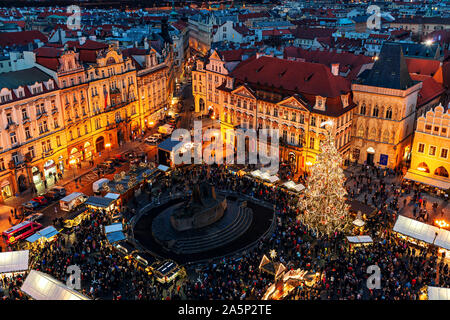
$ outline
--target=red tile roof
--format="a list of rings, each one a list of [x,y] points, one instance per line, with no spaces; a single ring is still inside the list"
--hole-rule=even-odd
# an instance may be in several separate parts
[[[180,31],[184,30],[188,25],[187,22],[186,22],[182,20],[179,20],[171,24],[174,26],[174,27]]]
[[[345,92],[350,92],[350,82],[342,77],[333,75],[328,67],[321,64],[313,63],[292,61],[265,56],[257,58],[255,57],[248,59],[236,67],[232,73],[233,77],[244,82],[257,83],[282,89],[313,96],[319,95],[323,97],[338,97]]]
[[[434,79],[432,77],[424,75],[410,74],[411,78],[416,81],[422,81],[422,87],[418,94],[418,98],[417,103],[419,107],[425,104],[439,96],[445,92],[444,87]]]
[[[410,58],[406,58],[406,62],[408,69],[409,73],[417,74],[422,75],[432,76],[437,72],[440,67],[440,61],[436,60],[422,59]]]
[[[279,36],[287,34],[292,34],[290,29],[274,29],[272,30],[263,30],[262,32],[262,36]]]
[[[242,61],[242,56],[246,54],[252,55],[250,54],[255,53],[256,49],[249,49],[239,48],[241,49],[230,50],[220,51],[218,52],[221,57],[222,57],[223,61],[229,62],[234,61]]]
[[[296,38],[305,39],[309,39],[313,40],[317,38],[326,37],[331,37],[331,35],[338,29],[322,28],[309,28],[301,27],[299,26],[293,33],[293,34]]]
[[[330,67],[334,63],[339,63],[339,71],[344,73],[349,71],[346,77],[349,81],[355,79],[361,68],[364,64],[373,63],[373,58],[363,55],[357,55],[347,52],[340,53],[327,51],[313,50],[307,50],[296,47],[286,47],[284,50],[284,58],[287,59],[291,58],[300,59],[307,62],[320,63]]]
[[[233,24],[233,29],[240,34],[244,36],[249,35],[253,33],[250,29],[245,26],[246,25]]]
[[[34,40],[38,39],[44,43],[48,40],[46,36],[41,32],[36,30],[32,30],[30,31],[10,32],[6,32],[0,33],[0,47],[4,47],[8,46],[10,47],[16,45],[26,45],[29,43],[34,42]]]

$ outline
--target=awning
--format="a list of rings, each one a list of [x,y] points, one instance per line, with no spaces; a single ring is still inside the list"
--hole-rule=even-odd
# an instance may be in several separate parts
[[[21,290],[32,298],[36,300],[90,300],[90,299],[76,291],[70,288],[61,282],[57,280],[49,275],[35,270],[31,270],[24,282],[21,288]]]
[[[164,165],[160,165],[156,168],[159,170],[164,171],[162,172],[167,172],[169,169],[169,167]]]
[[[355,219],[353,222],[353,224],[359,227],[360,227],[364,226],[365,222],[360,219]]]
[[[123,229],[122,223],[117,223],[113,224],[110,225],[106,226],[105,227],[105,234],[108,234],[114,232],[122,231]]]
[[[108,193],[103,197],[111,199],[116,200],[120,197],[120,194],[114,193]]]
[[[114,200],[110,198],[100,197],[90,196],[86,202],[85,203],[86,205],[90,205],[96,207],[105,208],[109,207]]]
[[[32,243],[42,238],[49,239],[59,233],[53,226],[49,226],[45,228],[41,230],[40,230],[31,236],[25,239],[29,242]]]
[[[252,171],[251,174],[253,176],[259,178],[261,178],[261,174],[262,174],[260,170],[254,170],[256,171]]]
[[[282,185],[289,189],[299,192],[306,188],[301,184],[297,184],[292,181],[287,181],[289,182],[286,182]]]
[[[404,216],[399,216],[394,226],[393,231],[397,232],[404,235],[433,245],[433,243],[437,246],[445,249],[450,251],[450,231],[443,229],[412,219],[408,218]]]
[[[24,271],[28,269],[29,254],[29,250],[24,250],[20,251],[0,252],[0,273],[6,273]]]
[[[347,236],[347,238],[348,242],[353,243],[372,243],[373,241],[371,237],[369,236],[364,235],[362,236]]]
[[[450,300],[450,288],[428,286],[427,289],[428,300]]]
[[[120,231],[115,231],[117,232],[113,232],[106,234],[106,237],[108,241],[110,244],[121,241],[126,239],[126,236]]]
[[[450,189],[450,182],[448,182],[429,177],[423,176],[422,175],[410,172],[407,172],[405,176],[404,175],[404,179],[410,180],[429,185],[445,190],[446,190]]]

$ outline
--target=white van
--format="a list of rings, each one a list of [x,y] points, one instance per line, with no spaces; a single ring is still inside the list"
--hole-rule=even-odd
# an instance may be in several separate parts
[[[93,181],[92,187],[94,194],[99,194],[103,185],[109,182],[111,180],[104,178],[98,180],[94,182]]]
[[[170,135],[173,131],[173,127],[171,125],[167,124],[166,124],[162,126],[161,125],[158,129],[158,132],[163,134],[164,135]]]
[[[71,211],[79,206],[85,202],[88,198],[88,196],[80,192],[74,192],[60,200],[60,206],[61,210],[66,211]]]

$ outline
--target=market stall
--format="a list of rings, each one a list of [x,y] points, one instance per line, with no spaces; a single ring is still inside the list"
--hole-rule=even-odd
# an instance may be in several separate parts
[[[363,246],[367,246],[373,244],[373,240],[370,236],[366,235],[361,235],[359,236],[348,236],[346,237],[351,251],[352,250],[355,248]]]
[[[301,184],[297,184],[290,180],[286,182],[285,182],[282,186],[288,189],[298,193],[304,190],[305,188],[305,186]]]
[[[107,239],[110,244],[116,243],[126,239],[126,237],[124,233],[123,232],[123,227],[122,223],[115,223],[104,227],[106,228],[105,229],[105,234]]]
[[[27,242],[31,244],[38,245],[47,242],[52,241],[56,239],[56,235],[59,233],[56,229],[56,228],[52,226],[49,226],[45,228],[38,231],[34,234],[26,239]]]
[[[100,210],[104,210],[107,212],[109,212],[115,208],[115,200],[111,198],[105,197],[90,196],[85,203],[86,207],[90,209]]]
[[[89,212],[88,213],[87,207],[83,206],[76,209],[76,210],[72,212],[67,215],[65,220],[64,221],[64,226],[65,228],[70,229],[80,224],[83,219],[88,216]]]
[[[405,239],[410,242],[416,244],[420,246],[427,246],[431,244],[441,248],[440,252],[446,253],[446,256],[450,256],[450,231],[431,225],[412,219],[400,215],[397,220],[393,228],[394,233],[401,238]]]
[[[431,286],[427,286],[427,300],[450,300],[450,288],[437,287]]]
[[[0,252],[0,274],[5,275],[12,273],[21,272],[28,270],[29,256],[29,250],[22,250],[20,251]]]
[[[166,260],[159,266],[154,270],[154,274],[158,282],[163,283],[168,283],[174,280],[179,274],[181,270],[178,265],[174,262],[169,260]]]
[[[61,282],[57,280],[51,276],[45,273],[35,270],[31,270],[27,277],[22,285],[21,290],[30,297],[35,300],[90,300],[89,298],[70,288]]]

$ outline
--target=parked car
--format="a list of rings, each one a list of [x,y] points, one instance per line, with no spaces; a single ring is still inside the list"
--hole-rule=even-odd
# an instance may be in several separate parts
[[[146,144],[147,143],[150,144],[156,144],[158,142],[158,138],[154,137],[155,136],[151,136],[145,139]]]
[[[48,201],[53,201],[59,199],[61,197],[59,193],[59,192],[54,191],[50,190],[48,192],[43,195]]]
[[[33,201],[39,203],[39,205],[43,206],[48,204],[48,200],[43,196],[37,196],[39,197],[35,197],[31,199]]]
[[[23,207],[30,210],[34,210],[38,208],[39,206],[40,208],[40,204],[37,202],[31,200],[23,204]]]
[[[62,197],[66,196],[66,189],[64,187],[60,186],[54,186],[49,190],[57,193],[61,196],[59,197]]]
[[[124,163],[122,162],[127,162],[127,159],[121,154],[116,154],[115,156],[114,154],[114,159],[119,160],[117,161]]]
[[[43,217],[43,213],[35,212],[36,213],[32,213],[28,215],[26,215],[24,220],[29,221],[31,221],[36,222],[42,219]]]

